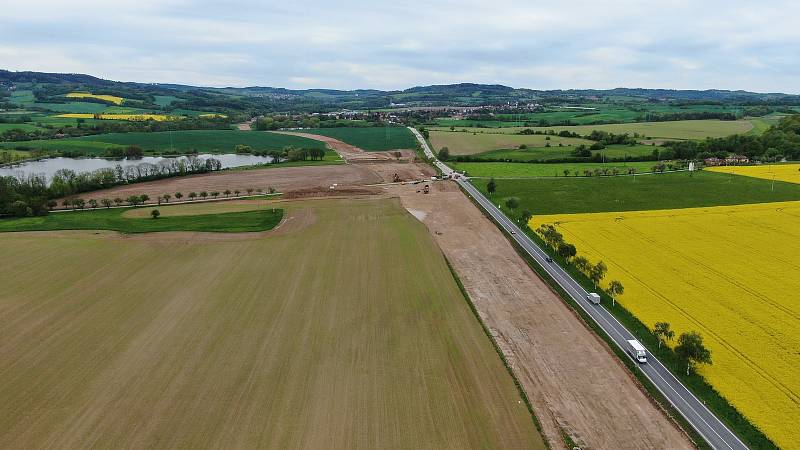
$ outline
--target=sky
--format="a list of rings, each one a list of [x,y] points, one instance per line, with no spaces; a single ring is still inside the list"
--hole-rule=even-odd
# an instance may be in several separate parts
[[[656,1],[510,0],[472,1],[334,1],[80,0],[0,0],[0,69],[84,73],[119,81],[174,83],[208,86],[270,86],[291,88],[374,89],[400,89],[423,85],[474,82],[540,89],[639,87],[681,89],[720,89],[800,93],[800,2],[795,0],[762,2],[735,0]]]

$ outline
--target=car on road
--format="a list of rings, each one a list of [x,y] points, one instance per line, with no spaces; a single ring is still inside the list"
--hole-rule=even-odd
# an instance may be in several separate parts
[[[514,235],[517,233],[515,232],[517,231],[511,230],[511,234]]]
[[[546,262],[551,263],[553,263],[553,259],[550,257],[548,256],[545,258]]]
[[[588,293],[586,297],[587,300],[593,304],[598,305],[601,303],[601,298],[599,294],[595,293]]]

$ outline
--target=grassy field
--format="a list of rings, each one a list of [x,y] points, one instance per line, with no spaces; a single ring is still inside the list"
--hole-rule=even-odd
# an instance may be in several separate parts
[[[178,100],[178,98],[174,96],[154,96],[155,101],[155,105],[156,104],[163,107],[165,106],[169,106],[172,102]]]
[[[575,147],[535,147],[524,149],[496,150],[470,155],[473,159],[478,160],[482,159],[489,160],[520,161],[544,161],[556,159],[573,158],[572,152]],[[627,157],[637,157],[648,156],[652,154],[654,147],[647,145],[611,145],[602,150],[596,151],[592,151],[593,154],[598,154],[608,159],[623,159]]]
[[[138,145],[146,151],[164,152],[172,149],[179,151],[195,150],[201,152],[232,152],[237,144],[249,145],[255,150],[279,150],[289,145],[305,148],[326,148],[322,142],[299,137],[266,132],[243,132],[232,130],[193,130],[185,131],[147,133],[143,132],[106,134],[64,139],[0,143],[0,147],[13,148],[21,145],[30,148],[40,148],[46,150],[84,150],[89,153],[99,153],[110,147],[119,146]]]
[[[738,166],[712,167],[705,170],[722,173],[733,174],[763,179],[783,181],[793,183],[800,184],[800,164],[775,164],[755,166]]]
[[[545,448],[506,368],[468,306],[427,229],[403,209],[397,200],[326,200],[280,204],[296,217],[272,237],[204,240],[190,237],[159,240],[157,235],[120,239],[109,233],[10,234],[0,240],[0,252],[15,264],[0,272],[0,308],[4,321],[0,336],[0,448],[240,447],[293,448]]]
[[[16,129],[20,129],[26,131],[33,131],[41,128],[37,126],[29,123],[0,123],[0,133],[4,132],[8,130]]]
[[[651,328],[656,321],[668,321],[675,332],[699,331],[712,352],[713,365],[700,367],[700,372],[717,390],[779,446],[790,449],[800,438],[796,423],[800,393],[800,378],[796,375],[800,362],[800,307],[793,294],[800,290],[799,270],[800,236],[797,226],[800,216],[800,202],[636,212],[538,216],[530,224],[535,227],[542,223],[556,223],[564,238],[592,261],[603,260],[608,266],[607,280],[620,280],[626,288],[619,302]]]
[[[584,170],[592,171],[596,169],[617,169],[621,173],[627,173],[628,168],[634,168],[638,173],[650,171],[655,162],[638,162],[616,163],[566,163],[544,164],[490,162],[448,162],[448,166],[459,171],[466,170],[469,177],[494,177],[498,178],[529,177],[564,177],[564,170],[569,171],[569,176],[574,176],[576,171],[582,176]]]
[[[462,129],[469,133],[475,132],[479,134],[513,134],[527,128],[532,130],[545,131],[551,130],[557,133],[563,130],[574,132],[583,135],[588,135],[594,130],[599,130],[617,134],[627,133],[631,135],[635,133],[652,139],[673,139],[677,140],[696,139],[702,139],[708,137],[722,137],[734,134],[741,134],[749,132],[755,126],[748,120],[726,121],[714,120],[689,120],[685,121],[652,122],[575,126],[529,127],[513,127],[493,129],[455,128],[456,132]],[[434,130],[445,130],[449,133],[449,128],[430,128],[432,137]]]
[[[489,197],[499,204],[504,203],[506,198],[514,196],[520,198],[521,205],[518,211],[526,208],[535,214],[581,213],[684,208],[743,204],[800,200],[800,185],[777,181],[772,192],[770,181],[750,177],[734,176],[708,172],[679,172],[653,175],[642,175],[634,177],[607,177],[511,180],[501,180],[497,182],[497,191]],[[486,194],[486,179],[474,181],[475,186]]]
[[[181,205],[158,207],[162,217],[155,219],[149,217],[150,209],[147,209],[147,217],[126,217],[124,214],[128,209],[101,209],[52,213],[43,217],[38,217],[11,219],[0,219],[0,232],[37,231],[72,230],[108,230],[126,233],[140,233],[174,231],[217,232],[253,232],[270,230],[278,224],[283,216],[282,210],[270,211],[265,210],[259,211],[233,212],[219,214],[199,213],[195,215],[180,214]]]
[[[435,151],[439,151],[442,147],[448,147],[452,155],[471,155],[499,149],[512,149],[524,144],[530,147],[545,147],[547,143],[557,148],[561,145],[574,147],[581,144],[590,145],[594,142],[582,139],[566,138],[555,136],[498,134],[442,131],[431,131],[429,139]],[[570,148],[563,151],[569,152]]]
[[[331,137],[360,148],[366,151],[383,151],[397,149],[414,149],[418,146],[416,140],[410,131],[404,127],[349,127],[347,128],[322,128],[297,130],[304,133],[316,134]]]
[[[63,114],[55,116],[58,118],[87,119],[97,118],[101,120],[115,120],[138,121],[147,121],[149,120],[158,121],[174,120],[178,118],[176,117],[160,114],[127,114],[107,113],[99,114],[99,116],[94,114],[83,114],[79,113],[77,114]]]
[[[633,109],[625,104],[615,104],[607,105],[595,103],[584,105],[576,105],[580,108],[570,108],[553,106],[547,111],[516,114],[497,114],[495,120],[463,120],[447,118],[441,118],[435,119],[435,123],[442,126],[469,127],[488,127],[499,128],[523,126],[527,123],[534,123],[545,121],[552,124],[569,122],[569,125],[588,125],[599,122],[607,122],[630,123],[647,118],[648,113],[662,114],[696,112],[716,112],[739,113],[741,109],[734,105],[729,106],[713,105],[668,105],[640,103]],[[638,99],[629,98],[617,100],[626,101],[637,101]]]

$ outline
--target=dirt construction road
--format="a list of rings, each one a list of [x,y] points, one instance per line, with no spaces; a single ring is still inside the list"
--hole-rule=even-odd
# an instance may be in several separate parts
[[[153,199],[160,195],[167,194],[173,195],[177,192],[181,192],[185,199],[189,192],[223,192],[227,189],[232,191],[239,190],[244,193],[249,188],[266,190],[270,186],[281,192],[287,192],[312,189],[321,192],[327,191],[334,183],[341,186],[361,186],[367,184],[381,183],[383,179],[367,167],[356,165],[326,165],[323,166],[289,167],[283,168],[279,167],[241,171],[226,171],[210,174],[195,175],[120,186],[109,189],[83,194],[84,199],[121,198],[125,200],[128,196],[146,194]]]
[[[431,195],[417,193],[418,186],[392,186],[388,192],[398,195],[407,209],[425,223],[460,277],[469,295],[500,346],[531,401],[546,437],[554,448],[563,448],[562,431],[584,448],[620,449],[661,448],[692,448],[685,436],[641,390],[637,383],[606,346],[520,258],[503,235],[467,198],[453,182],[434,183]]]

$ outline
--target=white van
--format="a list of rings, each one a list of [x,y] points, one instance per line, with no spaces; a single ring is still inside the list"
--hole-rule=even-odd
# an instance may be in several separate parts
[[[587,300],[591,303],[598,305],[601,303],[601,298],[599,294],[595,293],[588,293],[586,297]]]

